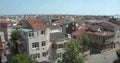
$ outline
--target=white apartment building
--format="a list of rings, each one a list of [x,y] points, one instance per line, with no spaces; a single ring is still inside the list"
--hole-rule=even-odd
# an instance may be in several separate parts
[[[21,25],[25,27],[21,29],[22,31],[22,37],[24,41],[24,44],[26,48],[27,54],[31,56],[37,60],[39,62],[46,62],[44,61],[49,62],[49,53],[48,55],[49,47],[49,28],[39,19],[29,19],[22,22],[24,23]]]

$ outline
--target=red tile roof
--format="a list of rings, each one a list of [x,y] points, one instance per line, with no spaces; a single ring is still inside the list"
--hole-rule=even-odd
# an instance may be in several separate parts
[[[120,27],[119,25],[106,21],[104,22],[114,27]]]
[[[22,28],[22,26],[21,25],[17,25],[16,28]]]
[[[41,19],[28,19],[27,21],[31,26],[34,30],[46,29],[47,27],[47,26],[44,22],[43,23]]]
[[[57,20],[55,23],[59,25],[62,25],[64,23],[64,19],[59,19],[61,20]]]
[[[87,31],[84,33],[91,34],[98,35],[107,36],[114,35],[114,32],[106,31],[108,32],[95,32]]]
[[[2,19],[1,18],[0,23],[8,23],[6,20]]]
[[[80,31],[76,31],[72,33],[72,35],[77,36],[82,36],[83,34],[84,33]]]
[[[88,28],[101,28],[101,26],[95,25],[87,25]]]

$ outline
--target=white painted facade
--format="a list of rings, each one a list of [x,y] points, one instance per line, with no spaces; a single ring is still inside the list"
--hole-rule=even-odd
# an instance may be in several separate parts
[[[36,60],[40,62],[45,61],[49,61],[48,57],[49,58],[48,52],[49,50],[48,51],[49,47],[49,29],[48,28],[46,29],[37,30],[27,29],[22,29],[22,37],[26,43],[27,53],[29,55],[36,58]],[[42,34],[41,34],[43,30],[44,31],[46,32]],[[44,45],[43,47],[43,42],[42,44],[43,40],[45,44]]]

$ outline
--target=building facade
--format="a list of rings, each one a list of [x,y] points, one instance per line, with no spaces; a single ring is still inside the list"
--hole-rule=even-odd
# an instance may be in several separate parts
[[[88,31],[84,33],[87,34],[89,36],[90,40],[90,45],[92,53],[102,53],[110,50],[114,48],[115,48],[114,41],[114,33],[112,32],[94,32]]]
[[[49,52],[51,63],[57,63],[62,60],[62,56],[65,52],[64,47],[65,49],[65,45],[66,47],[69,41],[70,36],[67,34],[62,32],[62,28],[60,26],[56,25],[52,25],[48,27],[50,27],[50,47]]]
[[[24,41],[24,43],[26,46],[26,50],[27,54],[31,56],[37,60],[39,62],[46,62],[44,61],[49,62],[49,57],[48,53],[49,47],[49,28],[39,19],[29,19],[26,21],[25,22],[28,26],[25,27],[21,29],[22,31],[22,37]]]

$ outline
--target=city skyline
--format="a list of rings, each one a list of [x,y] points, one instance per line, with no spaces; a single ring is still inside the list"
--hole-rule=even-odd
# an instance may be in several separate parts
[[[120,14],[120,7],[119,9],[120,3],[119,5],[120,1],[118,0],[64,0],[66,1],[62,0],[24,0],[26,1],[18,0],[1,0],[0,5],[0,15],[9,15],[24,14],[67,14],[82,15],[109,15]]]

